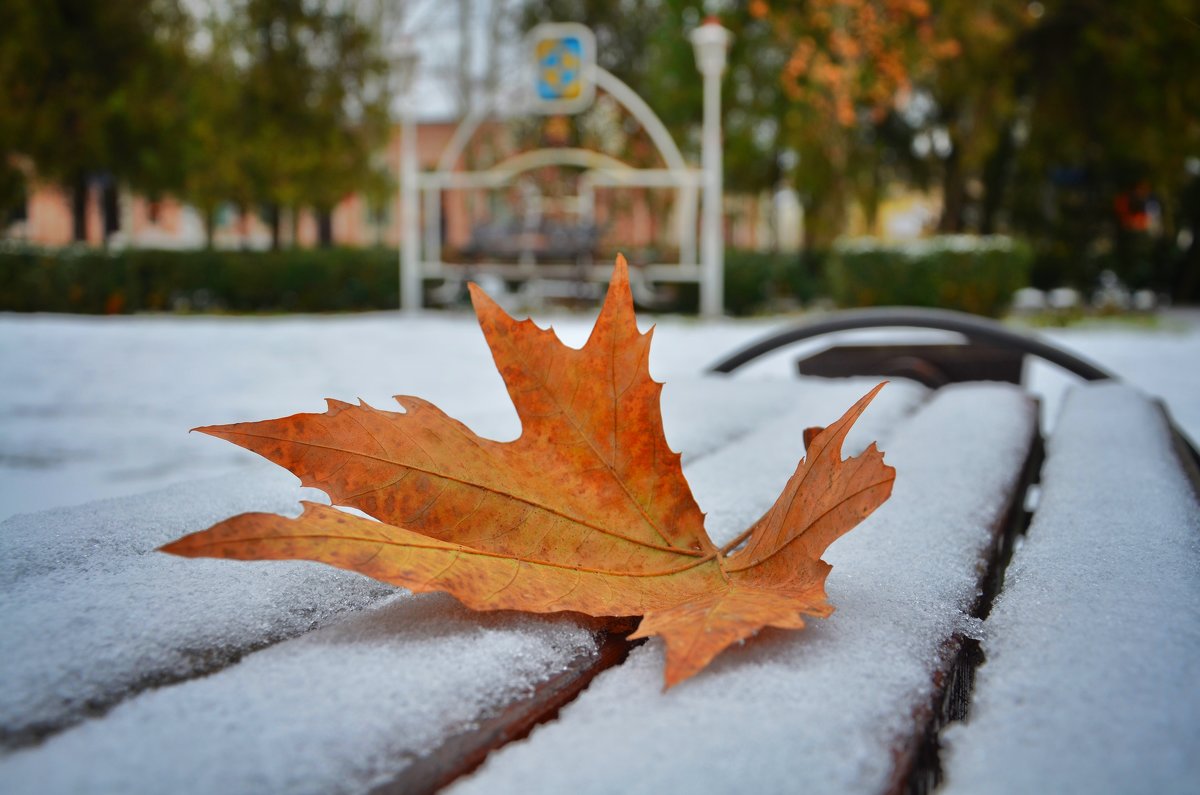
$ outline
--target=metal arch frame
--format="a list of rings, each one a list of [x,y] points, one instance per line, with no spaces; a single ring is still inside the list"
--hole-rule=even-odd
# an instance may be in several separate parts
[[[635,167],[602,153],[583,148],[556,148],[529,151],[512,156],[482,171],[433,172],[421,175],[417,180],[425,199],[425,258],[420,261],[422,274],[442,275],[447,265],[441,261],[441,243],[438,233],[440,222],[440,192],[445,189],[498,188],[510,183],[523,172],[550,165],[576,167],[584,170],[579,180],[579,205],[581,216],[590,217],[594,209],[596,189],[606,187],[647,187],[674,188],[681,192],[680,215],[680,256],[678,264],[657,263],[644,266],[644,277],[656,281],[701,281],[702,274],[698,266],[696,240],[683,230],[695,226],[696,198],[704,176],[693,170],[679,172],[666,169],[644,169]],[[528,269],[492,264],[491,269],[517,276],[530,274]],[[610,267],[599,267],[588,272],[590,278],[604,280],[610,273]]]
[[[675,189],[677,197],[680,255],[678,263],[656,263],[645,268],[645,276],[656,281],[696,281],[705,289],[705,275],[699,266],[696,234],[699,194],[704,179],[701,171],[688,166],[678,146],[663,123],[645,101],[630,87],[602,67],[593,66],[591,77],[596,87],[605,91],[639,122],[655,146],[666,168],[658,169],[639,169],[599,152],[584,149],[540,150],[518,154],[481,171],[456,171],[455,167],[470,141],[484,121],[493,114],[503,98],[511,101],[515,92],[494,95],[473,111],[459,124],[440,156],[435,172],[419,173],[414,181],[423,197],[424,209],[423,255],[419,251],[412,259],[417,281],[423,276],[439,276],[445,274],[446,264],[442,262],[440,233],[441,217],[440,193],[447,188],[492,187],[503,185],[521,172],[543,165],[568,165],[585,169],[580,185],[581,205],[585,210],[593,206],[595,187],[662,187]]]
[[[666,165],[670,170],[687,171],[688,167],[676,143],[663,123],[644,100],[630,87],[606,70],[596,66],[594,77],[596,86],[602,89],[619,102],[639,121],[656,146]]]
[[[454,171],[433,173],[424,176],[421,181],[424,187],[492,187],[505,184],[520,174],[533,169],[551,165],[576,167],[588,170],[634,171],[633,167],[613,157],[591,150],[579,148],[555,148],[523,152],[505,159],[483,171],[467,172]]]
[[[768,353],[797,342],[834,332],[875,328],[902,327],[932,329],[960,333],[970,340],[1037,356],[1088,381],[1115,380],[1115,376],[1094,363],[1035,338],[1012,331],[995,321],[966,313],[949,310],[897,307],[842,311],[821,319],[784,329],[749,345],[711,366],[709,372],[728,373]]]
[[[670,170],[690,171],[677,145],[665,126],[653,111],[632,88],[603,68],[596,65],[593,76],[596,86],[604,90],[625,107],[642,125],[655,144],[664,162]],[[502,97],[497,93],[469,114],[458,127],[439,158],[437,172],[452,172],[467,144],[484,120],[494,112]]]

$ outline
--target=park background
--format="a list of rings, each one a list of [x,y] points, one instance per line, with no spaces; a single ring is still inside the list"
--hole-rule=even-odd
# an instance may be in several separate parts
[[[521,36],[540,21],[583,21],[597,34],[597,62],[636,91],[661,118],[690,161],[699,162],[702,91],[689,33],[711,17],[733,33],[723,80],[725,309],[732,314],[779,312],[826,303],[946,305],[996,315],[1005,312],[1017,287],[1075,289],[1031,304],[1085,310],[1093,298],[1113,310],[1194,301],[1200,296],[1200,80],[1200,9],[1188,0],[1149,3],[883,0],[815,0],[804,3],[546,0],[377,1],[373,0],[134,0],[118,4],[16,0],[0,10],[0,147],[1,309],[106,313],[153,311],[334,311],[397,306],[399,115],[417,116],[421,167],[429,168],[459,121],[510,83],[526,56]],[[588,110],[572,116],[502,112],[489,119],[463,157],[472,164],[494,162],[506,153],[538,147],[584,147],[649,167],[658,156],[639,124],[601,94]],[[673,254],[669,202],[650,189],[616,195],[590,255],[607,262],[620,249],[636,264]],[[526,212],[520,192],[509,191],[472,208],[452,201],[440,230],[448,259],[470,257],[478,230]],[[659,311],[695,311],[695,294],[684,288],[664,292]],[[534,174],[550,208],[561,174]],[[896,244],[939,235],[970,235],[922,248]],[[405,80],[416,80],[406,102],[401,95]],[[914,259],[928,278],[912,278]]]
[[[122,3],[14,0],[0,7],[0,205],[7,207],[0,250],[0,489],[5,515],[139,491],[241,467],[244,459],[185,429],[213,422],[286,415],[330,396],[385,405],[397,390],[434,397],[451,408],[491,369],[477,329],[463,312],[343,314],[398,307],[399,120],[415,110],[422,163],[428,168],[460,119],[510,80],[526,54],[523,32],[548,20],[586,22],[596,33],[598,62],[646,98],[693,163],[699,158],[702,96],[690,35],[710,14],[733,33],[723,84],[726,314],[756,317],[699,323],[660,314],[653,366],[658,379],[689,375],[800,313],[826,311],[832,302],[955,305],[1038,326],[1055,341],[1165,400],[1188,434],[1200,439],[1200,314],[1186,306],[1198,298],[1200,185],[1200,13],[1195,2],[937,2],[907,0],[719,3],[492,0],[357,2],[127,0]],[[483,162],[515,147],[590,146],[638,164],[656,164],[645,131],[601,96],[577,117],[500,114],[487,122],[466,154]],[[623,249],[637,266],[669,224],[655,222],[654,194],[629,196],[598,244],[597,263]],[[577,345],[592,320],[591,308],[520,305]],[[1049,424],[1067,380],[1033,374]],[[407,105],[401,95],[404,58],[419,60]],[[501,194],[487,209],[512,216],[523,198]],[[696,311],[696,294],[684,290],[663,310]],[[470,239],[469,217],[458,217],[446,233]]]
[[[1193,503],[1150,395],[1188,437],[1200,440],[1200,310],[1196,306],[1198,37],[1196,3],[839,1],[780,3],[224,0],[8,0],[0,5],[0,516],[7,647],[0,666],[1,738],[0,789],[30,791],[325,791],[376,790],[410,757],[408,738],[480,727],[478,704],[500,704],[560,664],[545,643],[575,655],[572,622],[467,615],[450,600],[384,596],[378,585],[318,566],[180,561],[153,551],[165,540],[253,507],[290,512],[302,494],[289,475],[245,450],[187,428],[324,410],[323,398],[391,407],[395,393],[419,395],[489,439],[514,439],[522,426],[460,292],[426,279],[424,298],[446,309],[402,312],[400,212],[400,127],[413,119],[431,146],[520,72],[524,31],[545,19],[585,21],[596,33],[598,59],[655,108],[694,166],[701,157],[702,85],[690,39],[713,19],[734,35],[723,82],[725,311],[703,312],[697,294],[656,286],[637,323],[655,331],[648,366],[662,386],[663,427],[714,527],[753,522],[792,470],[804,428],[836,418],[856,385],[796,376],[796,359],[817,344],[950,341],[930,333],[870,328],[787,348],[727,377],[703,374],[720,358],[784,327],[821,321],[832,306],[903,302],[979,311],[1103,367],[1126,385],[1087,386],[1041,362],[1027,362],[1022,387],[1039,405],[1050,457],[1043,483],[1012,499],[1013,517],[1041,505],[1009,571],[1032,609],[1028,668],[1063,685],[1019,689],[1014,719],[1001,728],[1091,790],[1188,789],[1196,777],[1195,630]],[[914,722],[874,697],[891,682],[937,682],[935,708],[960,679],[934,672],[952,628],[988,643],[980,695],[1002,663],[1004,624],[964,612],[978,596],[979,559],[962,557],[1004,502],[996,488],[1032,427],[1015,388],[966,384],[938,391],[915,422],[868,414],[901,475],[892,525],[832,552],[848,596],[837,619],[800,636],[797,658],[780,643],[742,650],[742,662],[662,697],[654,645],[601,676],[581,696],[616,718],[611,745],[575,740],[534,757],[543,789],[551,763],[584,776],[583,789],[686,788],[787,789],[777,771],[838,787],[837,770],[870,771],[898,754],[872,752],[863,739]],[[529,116],[506,105],[464,153],[484,168],[520,148],[588,148],[641,165],[658,165],[645,131],[601,95],[579,116]],[[525,230],[535,196],[547,222],[571,222],[562,173],[540,172],[523,188],[445,215],[445,254],[471,265],[479,230]],[[613,197],[590,256],[600,270],[622,249],[640,273],[672,255],[672,207],[660,193],[635,190]],[[534,297],[493,278],[487,289],[573,347],[589,336],[599,290]],[[997,750],[990,783],[1038,770]],[[630,736],[679,737],[697,764]],[[897,378],[882,401],[909,402],[920,390]],[[814,678],[803,654],[840,647]],[[641,775],[637,750],[671,778]],[[684,709],[661,720],[666,698]]]

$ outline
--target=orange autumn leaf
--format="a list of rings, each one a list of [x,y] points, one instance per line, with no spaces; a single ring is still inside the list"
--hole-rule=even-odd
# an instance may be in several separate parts
[[[483,439],[421,398],[398,396],[403,414],[330,400],[327,412],[198,429],[252,450],[297,474],[304,485],[319,488],[336,504],[360,509],[378,522],[309,502],[298,519],[256,512],[237,516],[162,547],[165,552],[191,557],[316,560],[417,591],[445,591],[477,610],[574,611],[594,616],[644,616],[635,637],[662,636],[667,645],[666,687],[699,672],[718,652],[767,626],[802,629],[805,616],[831,614],[823,586],[830,567],[819,558],[830,543],[862,520],[890,495],[894,473],[875,446],[843,462],[840,449],[848,431],[883,384],[862,398],[836,423],[806,432],[809,451],[774,506],[741,536],[719,550],[704,531],[704,519],[662,430],[659,384],[648,375],[650,335],[636,328],[626,262],[619,256],[607,298],[588,343],[576,351],[528,320],[515,321],[473,284],[470,290],[479,321],[522,424],[522,435],[511,443]]]

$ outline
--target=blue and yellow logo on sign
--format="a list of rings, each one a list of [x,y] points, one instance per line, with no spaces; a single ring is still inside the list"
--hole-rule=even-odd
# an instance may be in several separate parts
[[[536,43],[537,83],[538,97],[543,100],[574,100],[582,96],[584,88],[584,44],[578,36],[567,35],[555,38],[546,38]]]
[[[533,112],[545,114],[566,114],[582,112],[591,104],[595,93],[595,57],[596,47],[594,33],[586,26],[576,23],[543,23],[530,30],[527,38],[534,82],[530,105]]]

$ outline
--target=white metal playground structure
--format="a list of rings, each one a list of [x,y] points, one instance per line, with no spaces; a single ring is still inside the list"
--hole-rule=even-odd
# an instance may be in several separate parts
[[[662,159],[662,168],[638,168],[595,150],[570,147],[545,148],[515,154],[481,171],[455,170],[473,136],[503,101],[511,106],[514,98],[500,94],[490,97],[459,124],[440,156],[435,170],[421,173],[417,164],[416,123],[407,101],[402,119],[401,172],[402,247],[400,256],[401,308],[410,313],[423,308],[423,279],[460,280],[467,270],[523,281],[548,278],[607,281],[612,264],[538,263],[529,260],[513,264],[484,260],[468,266],[444,261],[442,249],[442,195],[449,190],[501,189],[514,185],[523,174],[548,166],[580,168],[575,204],[580,220],[592,222],[598,188],[656,188],[674,191],[679,261],[649,263],[633,274],[647,291],[649,282],[698,282],[701,313],[708,318],[721,315],[723,302],[722,162],[720,122],[720,78],[724,70],[729,33],[713,20],[696,27],[691,36],[704,85],[704,116],[701,169],[690,167],[666,127],[645,101],[627,85],[594,62],[594,37],[585,26],[569,24],[542,25],[530,32],[530,43],[565,38],[581,56],[572,76],[579,80],[572,99],[547,98],[529,90],[531,80],[518,86],[518,106],[531,112],[572,113],[585,108],[594,89],[602,90],[640,124]],[[415,57],[409,56],[403,89],[410,89]],[[697,221],[703,192],[703,216],[700,220],[701,246],[697,252]]]

